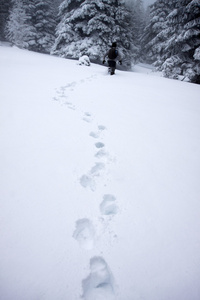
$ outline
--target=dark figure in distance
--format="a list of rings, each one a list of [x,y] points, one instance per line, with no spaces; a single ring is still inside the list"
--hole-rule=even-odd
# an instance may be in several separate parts
[[[109,65],[108,72],[111,74],[109,75],[113,75],[115,74],[116,64],[117,59],[121,65],[122,63],[122,59],[121,55],[118,50],[117,47],[117,46],[116,42],[113,42],[111,47],[105,54],[103,58],[103,65],[105,62],[105,60],[108,55],[108,67]]]

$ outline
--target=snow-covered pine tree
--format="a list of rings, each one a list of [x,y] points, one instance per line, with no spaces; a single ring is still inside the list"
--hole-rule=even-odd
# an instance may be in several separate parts
[[[83,36],[83,28],[87,25],[87,20],[84,20],[85,14],[81,13],[83,9],[81,5],[84,3],[84,0],[64,0],[61,4],[59,8],[59,12],[58,16],[60,21],[56,29],[56,39],[52,49],[51,53],[63,57],[69,57],[76,58],[81,56],[81,50],[80,48]],[[90,2],[93,3],[93,1]],[[85,42],[86,44],[86,39]]]
[[[7,34],[8,38],[11,42],[19,47],[24,48],[35,51],[45,53],[50,53],[50,50],[54,42],[54,34],[55,26],[54,15],[51,4],[50,0],[28,0],[30,1],[22,0],[12,0],[13,6],[12,11],[11,9],[9,20],[7,24]]]
[[[71,0],[65,0],[60,6],[59,16],[60,18],[60,22],[57,27],[56,34],[57,37],[54,45],[52,49],[52,53],[63,57],[74,58],[78,58],[83,55],[88,55],[91,60],[101,61],[103,55],[112,41],[117,41],[120,49],[127,58],[127,60],[131,58],[130,44],[130,34],[128,30],[129,21],[130,16],[123,0],[120,1],[116,0],[79,0],[75,1]]]
[[[163,72],[166,77],[178,78],[178,75],[182,75],[188,78],[191,82],[200,83],[200,60],[198,55],[200,46],[200,1],[196,0],[180,0],[177,7],[168,17],[168,25],[171,31],[175,28],[176,30],[173,35],[173,40],[169,37],[167,41],[167,46],[164,51],[167,52],[168,58],[164,62],[162,66]]]
[[[130,69],[132,61],[137,59],[139,53],[135,50],[139,50],[138,49],[135,42],[133,38],[131,27],[131,12],[127,7],[124,0],[120,0],[122,1],[114,1],[116,5],[110,4],[112,5],[114,9],[113,14],[114,12],[114,19],[113,21],[114,25],[112,28],[112,35],[111,39],[117,42],[118,45],[123,57],[123,65]]]
[[[143,51],[142,55],[145,61],[149,63],[153,63],[157,66],[161,65],[163,61],[162,60],[163,52],[166,45],[166,40],[169,35],[173,36],[173,32],[170,31],[167,21],[168,16],[176,6],[177,0],[157,0],[154,4],[150,6],[150,17],[149,22],[145,27],[143,35],[141,39],[141,44]]]
[[[11,1],[9,0],[1,0],[0,3],[0,40],[2,41],[6,41],[6,32],[5,30],[7,21],[8,21],[9,14],[9,10],[11,7]]]
[[[200,4],[199,0],[157,0],[151,7],[151,19],[149,24],[146,28],[143,38],[143,43],[147,60],[154,63],[162,71],[164,76],[172,78],[177,78],[181,75],[188,78],[192,82],[200,83],[200,65],[199,58],[200,36]]]
[[[34,13],[34,26],[36,30],[36,46],[35,44],[36,49],[35,50],[42,53],[50,53],[50,51],[53,45],[54,41],[54,33],[56,24],[53,16],[53,12],[50,1],[48,0],[35,0]]]
[[[30,27],[28,26],[27,25],[28,18],[25,10],[24,5],[22,0],[12,0],[12,4],[13,4],[12,8],[10,12],[9,19],[6,26],[6,31],[8,40],[15,45],[21,48],[25,48],[28,49],[29,47],[29,38],[31,31]]]
[[[62,4],[60,3],[64,1],[62,0],[50,0],[50,4],[52,9],[54,12],[54,18],[57,14],[59,9],[59,5]]]
[[[141,50],[140,41],[141,35],[144,29],[144,12],[143,1],[137,1],[137,4],[135,1],[131,0],[126,0],[126,5],[128,9],[130,12],[131,17],[130,18],[130,23],[131,43],[131,49],[133,61],[133,63],[138,61],[138,60],[141,56]]]
[[[137,36],[139,40],[144,30],[145,26],[145,12],[143,0],[136,0],[135,3],[136,20],[136,25],[135,23],[136,28],[135,28]]]
[[[28,0],[30,1],[23,0],[23,6],[25,10],[26,14],[26,24],[28,29],[29,27],[28,44],[28,49],[33,51],[37,51],[36,40],[36,36],[35,19],[35,1],[37,0]]]
[[[27,1],[23,0],[11,0],[13,5],[11,10],[10,12],[9,19],[6,26],[6,32],[8,40],[18,47],[33,50],[35,49],[35,39],[36,31],[32,23],[32,13],[29,11],[31,4],[29,3],[33,1],[29,1],[27,5]]]

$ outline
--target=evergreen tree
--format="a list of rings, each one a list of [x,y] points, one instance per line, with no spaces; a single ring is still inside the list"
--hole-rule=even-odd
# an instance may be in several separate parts
[[[168,36],[169,35],[173,36],[173,31],[171,32],[167,23],[167,18],[168,16],[174,8],[176,4],[177,0],[157,0],[154,4],[150,6],[150,20],[145,29],[141,41],[143,51],[142,55],[145,60],[150,63],[155,63],[156,61],[157,66],[162,63],[162,58],[164,49],[166,45],[165,43]]]
[[[132,62],[136,57],[137,55],[135,51],[136,47],[136,45],[132,34],[131,25],[131,11],[126,8],[125,1],[120,0],[122,1],[115,1],[114,14],[113,22],[114,26],[112,28],[112,37],[109,39],[116,41],[121,51],[123,58],[123,64],[127,66],[128,67],[130,67]]]
[[[193,82],[200,83],[200,66],[198,53],[200,45],[200,2],[196,0],[181,0],[177,3],[177,7],[168,17],[168,24],[171,31],[175,29],[174,36],[173,40],[169,37],[167,41],[167,45],[166,50],[168,58],[164,62],[162,66],[163,72],[166,77],[178,78],[178,75],[182,75],[189,78],[189,80]]]
[[[13,4],[13,7],[10,13],[9,20],[7,24],[7,34],[8,38],[11,42],[19,47],[28,49],[34,51],[46,53],[49,53],[54,41],[54,37],[55,23],[51,6],[50,0],[28,0],[30,1],[22,0],[12,0]]]
[[[145,26],[145,13],[143,0],[136,0],[135,5],[135,13],[136,11],[135,18],[136,16],[135,28],[138,40],[139,40],[144,30]]]
[[[144,17],[145,13],[144,12],[143,1],[141,0],[139,0],[136,2],[132,0],[126,0],[126,5],[127,7],[130,12],[131,17],[130,21],[131,43],[131,47],[133,62],[137,62],[139,58],[141,55],[141,45],[140,38],[141,40],[141,35],[144,29]]]
[[[60,22],[57,27],[56,36],[57,36],[56,41],[52,50],[52,53],[64,57],[78,58],[80,56],[84,54],[90,56],[91,59],[99,61],[112,41],[117,41],[120,48],[124,55],[130,59],[131,53],[130,32],[127,30],[130,22],[130,15],[127,9],[126,9],[124,1],[112,0],[80,0],[76,1],[70,0],[65,0],[60,6],[59,16],[60,18]]]
[[[50,1],[46,0],[35,0],[35,4],[34,9],[35,13],[34,14],[34,26],[36,30],[36,50],[39,52],[46,53],[50,53],[50,51],[54,42],[54,38],[55,22],[53,16],[53,11],[50,4],[51,4]]]
[[[24,5],[22,0],[15,0],[11,2],[13,2],[13,6],[9,16],[9,20],[8,20],[6,29],[7,35],[8,40],[17,46],[21,48],[25,48],[28,49],[29,47],[30,36],[31,36],[33,28],[27,25],[28,19],[24,6]]]
[[[157,0],[151,7],[151,18],[150,22],[146,28],[143,38],[143,43],[147,60],[154,63],[159,69],[163,71],[164,76],[174,78],[179,78],[180,75],[187,77],[190,81],[199,83],[200,69],[199,58],[200,36],[200,2],[196,0]]]
[[[1,0],[0,5],[0,40],[5,41],[6,39],[6,32],[5,30],[7,21],[8,21],[9,14],[9,10],[11,7],[11,1],[9,0]]]
[[[59,6],[63,0],[50,0],[50,4],[52,11],[53,9],[54,15],[55,17],[57,15],[59,10]]]

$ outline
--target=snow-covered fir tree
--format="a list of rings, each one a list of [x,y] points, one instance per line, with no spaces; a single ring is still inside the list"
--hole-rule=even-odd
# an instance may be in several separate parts
[[[193,82],[200,83],[200,63],[198,54],[200,46],[200,1],[196,0],[179,0],[178,3],[177,8],[172,11],[168,18],[168,25],[171,31],[174,30],[173,39],[169,36],[167,41],[167,45],[165,51],[167,58],[162,65],[163,74],[167,77],[178,78],[179,75],[183,75]]]
[[[62,0],[50,0],[50,5],[52,9],[54,12],[54,18],[58,12],[59,8],[59,5],[62,4],[60,3],[64,1]]]
[[[135,3],[136,19],[136,25],[135,23],[136,28],[135,29],[138,36],[138,38],[140,38],[143,32],[145,25],[145,13],[143,0],[136,0]]]
[[[25,10],[27,19],[26,23],[28,28],[31,30],[29,30],[28,43],[28,49],[33,51],[37,51],[36,38],[37,32],[35,26],[35,1],[37,0],[28,0],[30,1],[23,0],[23,6]]]
[[[46,53],[49,53],[54,41],[54,37],[55,25],[53,10],[51,8],[51,4],[50,0],[32,0],[26,1],[24,0],[24,7],[26,12],[27,18],[27,25],[32,28],[32,31],[29,37],[29,49],[34,51]]]
[[[143,50],[142,54],[144,59],[149,63],[157,63],[157,65],[162,64],[161,58],[163,54],[163,51],[166,45],[166,40],[169,34],[171,34],[169,27],[167,23],[167,18],[176,5],[177,0],[157,0],[154,4],[150,6],[150,11],[149,22],[144,30],[141,41],[141,45]]]
[[[126,9],[124,1],[112,0],[80,0],[76,1],[70,0],[65,0],[60,6],[59,16],[60,18],[60,22],[57,27],[56,35],[57,37],[51,53],[64,57],[78,58],[83,55],[88,55],[93,60],[100,61],[103,55],[113,40],[117,42],[119,47],[125,58],[127,65],[131,59],[131,36],[129,28],[130,22],[130,15],[128,10]]]
[[[23,48],[29,49],[30,48],[30,44],[34,43],[34,40],[30,43],[34,30],[33,26],[29,24],[29,17],[27,16],[26,9],[22,0],[12,0],[13,6],[9,16],[9,20],[8,20],[6,29],[7,35],[8,40],[18,47]]]
[[[112,28],[112,35],[111,39],[117,42],[118,45],[121,51],[123,58],[123,62],[127,67],[130,66],[132,61],[135,60],[138,55],[135,50],[136,46],[136,44],[133,37],[131,29],[131,12],[127,8],[124,1],[120,0],[122,1],[115,1],[115,5],[113,13],[114,19],[113,24],[114,22],[114,26]]]
[[[39,52],[46,53],[50,53],[50,51],[53,45],[54,41],[54,33],[56,24],[53,15],[53,11],[51,7],[51,2],[48,0],[35,0],[35,5],[34,9],[35,13],[34,14],[34,26],[36,30],[36,50]]]
[[[199,65],[199,55],[198,57],[200,42],[200,1],[196,0],[157,0],[151,7],[151,17],[150,22],[146,28],[143,36],[144,54],[145,52],[147,62],[152,62],[162,71],[164,76],[174,78],[179,78],[179,75],[186,77],[191,81],[199,83],[200,66]]]
[[[10,41],[14,44],[19,47],[24,48],[31,50],[45,53],[49,53],[54,41],[54,36],[55,24],[53,10],[51,9],[50,0],[28,0],[30,1],[22,0],[12,0],[13,5],[12,9],[10,13],[9,20],[7,24],[7,36]]]
[[[141,41],[140,43],[141,36],[145,27],[145,12],[144,7],[143,0],[139,0],[135,1],[131,0],[126,0],[126,5],[129,10],[130,10],[131,18],[130,27],[132,39],[132,56],[134,59],[133,63],[134,62],[138,62],[137,61],[141,56]]]
[[[5,41],[6,39],[6,24],[8,20],[9,14],[9,10],[11,7],[11,1],[9,0],[1,0],[0,3],[0,39],[1,41]]]

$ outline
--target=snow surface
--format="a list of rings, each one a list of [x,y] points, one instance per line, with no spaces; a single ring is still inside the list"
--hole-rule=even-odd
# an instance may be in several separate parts
[[[200,300],[200,147],[200,86],[141,73],[133,72],[124,72],[117,70],[115,76],[109,76],[105,67],[93,64],[89,67],[77,65],[76,61],[48,56],[8,47],[0,46],[1,78],[0,82],[1,120],[1,168],[0,249],[0,300],[7,300],[76,300],[82,297],[86,300],[109,300],[113,299],[126,300]]]

